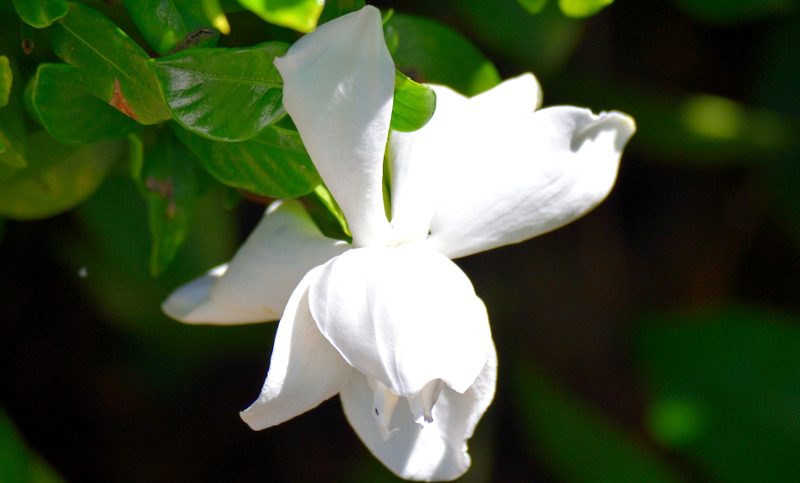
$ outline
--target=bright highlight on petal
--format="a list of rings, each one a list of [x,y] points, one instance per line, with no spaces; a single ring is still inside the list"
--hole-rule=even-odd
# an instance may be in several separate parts
[[[414,397],[431,381],[439,379],[457,392],[466,392],[485,365],[487,346],[491,340],[486,310],[465,274],[446,257],[419,244],[407,244],[397,247],[369,247],[347,251],[326,265],[318,281],[310,288],[309,301],[311,312],[320,330],[346,361],[366,376],[379,380],[394,394],[405,397]]]
[[[338,392],[351,376],[352,369],[322,336],[314,323],[308,308],[308,287],[318,276],[323,267],[318,267],[307,274],[298,285],[291,297],[277,331],[268,375],[258,400],[240,414],[242,418],[254,430],[263,429],[281,423],[315,407]]]
[[[395,78],[394,64],[384,41],[380,11],[369,6],[319,26],[312,34],[302,38],[291,47],[286,55],[274,61],[284,81],[283,104],[295,123],[315,166],[347,218],[356,247],[385,243],[392,237],[384,211],[382,189],[383,157],[390,124]]]
[[[163,310],[173,318],[190,323],[228,324],[258,322],[279,319],[293,289],[308,270],[332,258],[347,249],[347,245],[324,237],[299,203],[292,201],[276,202],[265,212],[265,216],[228,265],[219,267],[206,275],[176,290],[162,306]]]

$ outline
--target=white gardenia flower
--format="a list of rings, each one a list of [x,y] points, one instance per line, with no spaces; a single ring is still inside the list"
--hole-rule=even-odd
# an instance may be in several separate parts
[[[297,416],[338,393],[350,424],[373,454],[400,477],[421,480],[454,480],[471,465],[466,443],[495,394],[496,357],[485,308],[467,277],[450,259],[535,237],[575,220],[602,202],[614,183],[622,148],[636,129],[632,118],[618,112],[592,114],[589,110],[566,106],[538,110],[541,90],[530,73],[506,82],[470,100],[445,87],[434,86],[438,105],[432,120],[418,132],[392,133],[387,147],[391,168],[391,222],[387,220],[382,189],[383,166],[393,101],[394,65],[384,42],[380,12],[369,6],[324,24],[295,43],[276,63],[285,83],[283,100],[320,175],[342,209],[353,235],[352,245],[324,237],[297,201],[275,202],[231,262],[176,290],[162,306],[166,314],[189,323],[234,324],[280,319],[267,378],[260,396],[241,416],[254,429],[267,428]]]

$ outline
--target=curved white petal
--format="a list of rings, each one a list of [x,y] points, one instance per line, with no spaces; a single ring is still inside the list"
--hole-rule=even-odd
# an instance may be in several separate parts
[[[276,335],[268,374],[260,396],[253,404],[241,413],[242,419],[255,431],[281,423],[315,407],[338,392],[354,371],[320,333],[308,310],[308,287],[318,276],[322,267],[316,267],[304,277],[290,299],[279,325]]]
[[[468,152],[474,143],[486,142],[484,138],[470,139],[471,131],[478,131],[477,123],[489,124],[499,122],[497,113],[502,109],[502,122],[512,125],[524,121],[541,103],[541,89],[535,77],[529,73],[504,82],[492,89],[470,99],[448,88],[440,86],[430,86],[437,92],[437,106],[434,115],[427,125],[415,132],[391,132],[389,154],[392,165],[392,223],[399,241],[421,241],[427,237],[434,212],[448,178],[454,175],[453,171],[463,169],[457,153]],[[493,158],[482,160],[490,164]],[[462,149],[458,146],[463,144],[468,145]]]
[[[407,404],[399,404],[393,414],[391,426],[397,429],[389,440],[384,442],[373,417],[373,393],[363,376],[354,374],[341,391],[340,396],[346,417],[362,441],[377,459],[402,478],[427,481],[453,480],[462,475],[470,466],[470,458],[467,452],[467,440],[471,437],[478,422],[494,397],[497,369],[497,362],[493,344],[489,345],[485,365],[475,382],[462,395],[445,386],[432,410],[432,423],[416,424]]]
[[[327,22],[295,43],[284,56],[273,61],[284,81],[283,103],[296,125],[303,141],[319,173],[345,214],[356,246],[385,243],[391,234],[385,214],[382,191],[383,158],[389,129],[393,99],[395,68],[384,39],[380,13],[376,8],[368,6],[357,11]]]
[[[403,218],[417,218],[421,212],[429,219],[430,244],[452,258],[463,256],[533,237],[569,223],[592,209],[604,199],[613,185],[623,147],[635,130],[634,121],[625,114],[613,112],[596,115],[585,109],[567,106],[554,107],[532,112],[540,96],[520,92],[538,92],[538,85],[531,77],[519,77],[469,100],[445,87],[436,86],[437,108],[432,120],[419,131],[407,134],[392,133],[392,150],[398,142],[398,157],[392,152],[393,165],[408,163],[421,166],[394,170],[399,173],[417,171],[412,178],[395,180],[393,190],[393,225],[400,226]],[[439,196],[421,195],[429,186],[439,187]],[[532,102],[526,115],[513,99],[519,95],[522,105]],[[419,176],[425,169],[428,176]]]
[[[485,364],[486,347],[492,343],[486,310],[465,274],[450,259],[420,244],[406,244],[398,247],[370,247],[351,250],[330,261],[310,289],[309,302],[312,314],[321,332],[339,352],[345,360],[360,372],[381,382],[396,395],[410,397],[420,392],[427,383],[438,378],[458,392],[463,392],[471,385]]]
[[[219,266],[204,276],[177,289],[162,305],[162,309],[170,316],[182,322],[228,324],[258,322],[279,319],[290,295],[299,281],[308,270],[327,261],[349,248],[346,243],[324,237],[299,203],[295,201],[282,201],[271,204],[263,218],[227,266]]]

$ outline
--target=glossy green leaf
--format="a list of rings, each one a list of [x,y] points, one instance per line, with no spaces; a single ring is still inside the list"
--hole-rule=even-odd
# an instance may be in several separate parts
[[[224,184],[263,196],[281,198],[292,198],[310,193],[321,180],[303,145],[298,133],[276,126],[269,126],[256,137],[246,141],[233,143],[212,141],[184,130],[175,130],[178,136],[195,154],[201,161],[208,172]]]
[[[103,140],[118,138],[141,129],[141,125],[111,106],[92,95],[85,89],[86,81],[82,70],[67,64],[40,64],[35,77],[32,81],[31,98],[30,102],[39,120],[55,139],[64,144],[73,146]]]
[[[70,14],[55,22],[48,30],[48,35],[54,51],[64,61],[81,68],[88,89],[97,97],[129,115],[142,124],[154,124],[169,119],[169,112],[161,97],[155,75],[147,66],[148,56],[139,46],[109,20],[94,10],[81,4],[69,3]]]
[[[203,14],[200,3],[195,1],[175,0],[126,0],[125,5],[137,27],[152,48],[161,55],[167,55],[175,48],[182,45],[205,47],[214,47],[219,36],[218,32],[211,30],[197,30],[211,27],[211,23]]]
[[[365,0],[326,0],[324,3],[324,8],[318,20],[318,24],[322,24],[333,19],[354,11],[356,11],[365,6]]]
[[[652,316],[644,321],[635,335],[635,347],[650,397],[648,412],[649,427],[655,438],[695,464],[707,481],[794,481],[800,473],[800,460],[796,457],[800,444],[800,352],[800,319],[795,315],[754,307],[732,306],[697,312]]]
[[[683,480],[666,462],[627,430],[600,414],[596,409],[592,408],[528,364],[522,363],[514,367],[514,400],[521,424],[539,461],[558,477],[558,481],[581,483],[586,482],[678,482]]]
[[[201,194],[205,173],[200,163],[176,137],[167,129],[161,128],[151,146],[143,153],[141,169],[137,174],[137,180],[148,204],[149,214],[148,218],[151,235],[150,272],[154,276],[161,274],[168,266],[185,240],[189,230],[198,199]]]
[[[323,9],[324,3],[317,0],[238,0],[240,4],[266,21],[280,26],[287,27],[305,33],[311,32],[316,26]]]
[[[601,10],[615,1],[613,0],[559,0],[559,6],[561,10],[566,16],[579,18],[591,16],[596,14]]]
[[[489,89],[499,83],[500,77],[493,64],[472,44],[458,33],[446,26],[424,18],[410,15],[395,13],[386,25],[396,30],[399,39],[394,58],[397,68],[405,74],[419,82],[443,84],[450,86],[466,95],[473,95]]]
[[[102,181],[109,169],[118,158],[123,149],[124,141],[107,141],[84,145],[77,148],[66,147],[58,143],[46,131],[41,131],[31,136],[26,158],[28,163],[26,167],[16,169],[0,165],[0,215],[15,219],[36,219],[49,217],[71,209],[91,195]]]
[[[12,72],[9,63],[8,57],[4,56],[0,56],[0,108],[4,107],[8,104],[12,83]]]
[[[672,0],[672,3],[696,19],[702,21],[719,24],[736,24],[760,19],[765,17],[791,14],[798,11],[800,4],[797,0]]]
[[[540,13],[547,4],[547,0],[517,0],[520,5],[531,14],[536,14]]]
[[[37,28],[44,28],[49,26],[55,21],[65,16],[68,11],[67,2],[64,0],[11,0],[18,15],[25,23]]]
[[[394,100],[390,128],[396,131],[408,132],[417,130],[424,126],[433,115],[436,105],[436,96],[434,91],[429,87],[417,83],[398,71],[396,71],[394,94]]]
[[[156,74],[165,99],[175,119],[185,128],[209,138],[227,141],[242,141],[253,137],[286,114],[282,104],[282,79],[273,64],[274,58],[285,53],[288,45],[278,42],[266,42],[253,47],[234,49],[194,49],[161,59],[151,61],[150,66]]]

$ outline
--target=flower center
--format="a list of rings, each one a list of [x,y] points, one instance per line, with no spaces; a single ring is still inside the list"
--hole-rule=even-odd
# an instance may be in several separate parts
[[[373,416],[376,422],[382,441],[387,442],[400,428],[390,428],[392,416],[399,401],[400,397],[392,392],[381,382],[368,376],[367,381],[373,392]],[[411,397],[406,397],[414,421],[421,426],[425,423],[433,423],[432,415],[433,407],[437,401],[444,386],[443,380],[437,379],[427,383],[420,392]]]

